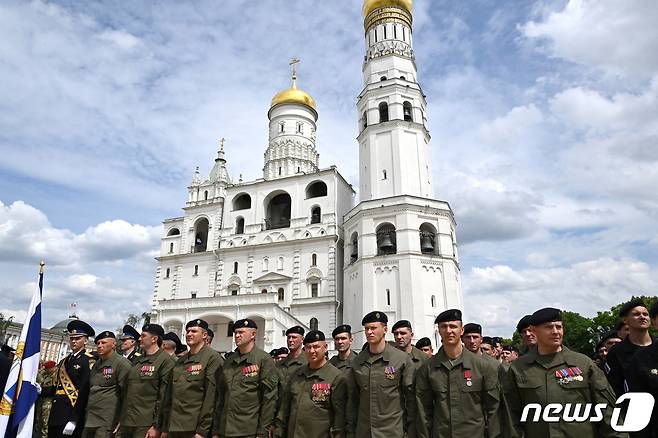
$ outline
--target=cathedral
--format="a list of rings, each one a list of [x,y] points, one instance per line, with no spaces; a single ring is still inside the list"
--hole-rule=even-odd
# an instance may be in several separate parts
[[[449,203],[434,199],[425,97],[417,79],[412,33],[412,0],[365,0],[363,5],[365,52],[363,68],[363,88],[357,100],[359,176],[358,194],[334,166],[321,168],[316,138],[318,115],[315,99],[297,86],[296,59],[292,59],[292,85],[274,96],[268,113],[269,143],[265,150],[262,178],[249,182],[230,178],[222,139],[211,172],[203,178],[197,169],[190,185],[182,217],[165,219],[152,306],[153,320],[182,335],[186,320],[204,318],[216,334],[212,346],[219,351],[232,350],[233,321],[247,317],[255,320],[259,328],[258,346],[266,350],[285,345],[285,329],[295,325],[330,333],[337,324],[352,324],[357,349],[365,341],[359,324],[364,314],[375,309],[385,312],[392,323],[402,318],[412,322],[415,339],[426,336],[438,345],[433,323],[436,315],[447,308],[463,308],[456,236],[456,223]]]

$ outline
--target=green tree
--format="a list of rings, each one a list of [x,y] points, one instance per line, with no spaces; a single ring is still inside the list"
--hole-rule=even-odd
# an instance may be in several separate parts
[[[591,319],[585,317],[576,312],[562,310],[562,316],[564,331],[564,344],[571,349],[587,355],[591,355],[597,341],[593,340],[592,329],[591,331],[592,323]]]

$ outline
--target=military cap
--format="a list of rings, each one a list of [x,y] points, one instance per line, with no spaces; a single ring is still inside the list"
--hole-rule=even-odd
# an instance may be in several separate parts
[[[437,316],[435,320],[435,325],[443,322],[454,321],[462,321],[462,312],[458,309],[449,309],[442,312]]]
[[[515,346],[511,345],[505,345],[502,347],[503,351],[516,352],[516,353],[520,352],[518,350]]]
[[[493,339],[492,340],[494,344],[493,344],[495,347],[495,344],[500,344],[501,342],[501,338],[496,336],[495,336],[491,338]]]
[[[238,328],[249,328],[258,329],[257,325],[253,320],[249,319],[242,319],[235,321],[233,326],[234,330]]]
[[[530,325],[531,315],[526,315],[521,318],[517,324],[516,328],[518,333],[520,333],[524,330],[528,328]]]
[[[147,324],[142,327],[142,331],[150,333],[157,336],[161,339],[163,340],[165,335],[163,327],[157,324]]]
[[[109,331],[103,331],[96,336],[94,340],[95,343],[103,339],[116,339],[115,335],[113,332]]]
[[[643,300],[639,299],[633,299],[622,306],[619,312],[619,317],[623,318],[629,315],[628,314],[633,308],[641,306],[646,308],[646,305]]]
[[[426,347],[431,347],[431,340],[427,337],[422,337],[424,338],[419,339],[416,344],[415,346],[420,349]]]
[[[561,311],[558,309],[548,307],[538,310],[531,315],[530,321],[530,325],[537,326],[549,322],[562,321]]]
[[[1,352],[7,354],[17,351],[14,348],[9,346],[10,345],[4,344],[0,349]]]
[[[82,336],[91,337],[95,335],[95,331],[90,325],[83,321],[78,319],[70,321],[67,325],[67,330],[69,334],[69,337],[80,337]]]
[[[175,354],[178,355],[187,351],[188,349],[189,348],[185,345],[181,343],[179,344],[178,344],[175,350]]]
[[[278,355],[283,354],[289,354],[289,349],[286,347],[282,347],[278,349]]]
[[[484,344],[488,344],[492,346],[494,345],[492,337],[486,336],[485,335],[482,339],[482,343]]]
[[[650,318],[653,319],[657,316],[658,316],[658,300],[656,300],[652,305],[649,310]]]
[[[312,330],[308,332],[304,338],[303,343],[305,345],[309,343],[311,343],[319,341],[325,341],[325,336],[323,332],[318,330]]]
[[[214,338],[215,334],[214,336],[214,331],[212,329],[208,328],[207,331],[209,339],[210,338]]]
[[[167,332],[163,337],[163,341],[168,340],[168,341],[172,341],[177,344],[175,345],[180,345],[181,343],[181,341],[177,334],[176,334],[173,332]]]
[[[464,334],[473,333],[477,333],[481,335],[482,333],[482,327],[480,324],[474,323],[468,323],[464,325]]]
[[[186,325],[186,330],[192,327],[199,327],[207,331],[208,329],[208,323],[205,321],[201,319],[196,319],[189,321]]]
[[[122,333],[120,336],[120,340],[132,339],[136,341],[138,341],[140,337],[140,334],[136,329],[129,325],[124,325],[122,329]]]
[[[287,336],[290,334],[297,334],[303,336],[304,336],[305,332],[305,330],[300,326],[293,326],[295,327],[291,327],[286,330],[285,335]]]
[[[364,316],[362,320],[361,324],[364,325],[368,323],[378,322],[386,324],[388,323],[388,318],[387,316],[384,312],[380,311],[372,311]]]
[[[393,332],[398,329],[401,328],[408,328],[411,330],[412,328],[411,323],[407,320],[398,320],[393,326],[391,330]]]
[[[335,328],[332,332],[332,338],[335,338],[338,334],[343,333],[347,333],[351,335],[351,326],[347,324],[343,324]]]
[[[271,357],[275,357],[278,353],[279,350],[278,349],[274,349],[270,351],[269,354]]]

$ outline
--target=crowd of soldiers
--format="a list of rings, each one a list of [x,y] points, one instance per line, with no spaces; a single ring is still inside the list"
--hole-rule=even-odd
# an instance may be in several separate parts
[[[177,336],[156,324],[144,324],[141,333],[126,325],[119,337],[121,344],[118,354],[115,334],[107,330],[96,335],[92,327],[78,319],[67,324],[72,352],[58,364],[46,363],[40,380],[41,392],[37,408],[35,433],[44,436],[153,438],[308,437],[400,438],[593,437],[628,437],[628,433],[616,431],[612,413],[618,396],[628,391],[647,392],[658,397],[658,343],[653,343],[648,331],[652,323],[658,329],[658,303],[650,309],[637,299],[624,305],[620,313],[621,326],[600,340],[596,360],[565,347],[561,311],[546,307],[522,318],[516,326],[523,342],[522,351],[500,345],[500,340],[482,336],[482,327],[476,323],[463,324],[461,310],[451,309],[438,314],[435,321],[442,347],[434,354],[430,340],[422,338],[412,346],[413,330],[410,321],[397,321],[392,326],[393,342],[386,341],[389,320],[383,311],[371,311],[361,320],[366,342],[358,354],[353,347],[353,330],[349,325],[339,325],[331,334],[337,354],[329,360],[327,339],[322,331],[291,327],[286,332],[287,346],[267,353],[256,346],[258,327],[251,318],[234,322],[235,350],[223,355],[209,347],[214,335],[204,320],[197,318],[186,323],[185,347]],[[552,421],[544,415],[530,415],[522,420],[524,408],[534,403],[544,407],[604,404],[601,418],[590,421]],[[630,437],[658,437],[658,420],[655,415],[648,426]],[[93,353],[85,350],[88,338],[95,336],[96,349]]]

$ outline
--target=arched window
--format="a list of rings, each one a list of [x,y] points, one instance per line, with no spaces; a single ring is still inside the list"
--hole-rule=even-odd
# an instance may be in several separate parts
[[[173,228],[168,231],[167,236],[171,236],[180,235],[180,232],[178,228]]]
[[[391,306],[391,296],[390,289],[386,289],[386,293],[387,305]]]
[[[239,210],[250,209],[251,207],[251,198],[249,194],[243,193],[233,198],[233,210]]]
[[[395,226],[389,223],[383,223],[378,226],[376,230],[377,244],[377,255],[395,254],[397,252],[396,241],[396,230]]]
[[[227,328],[227,337],[232,337],[234,334],[234,323],[233,321],[229,321]]]
[[[291,198],[289,194],[284,192],[267,198],[265,202],[267,212],[265,221],[266,223],[266,229],[271,230],[271,229],[286,228],[290,226],[291,212]]]
[[[368,125],[367,114],[368,113],[364,112],[362,118],[362,128],[365,129]]]
[[[279,125],[279,133],[283,133],[285,129],[285,122],[280,122]]]
[[[318,206],[316,206],[311,209],[311,224],[321,223],[321,208]]]
[[[319,285],[318,283],[311,283],[311,297],[318,297]]]
[[[170,276],[170,268],[167,268],[165,272],[165,278],[169,278]]]
[[[299,121],[296,125],[296,133],[301,134],[303,133],[303,124],[300,122]]]
[[[199,267],[200,266],[196,265],[194,267],[194,274],[192,275],[197,276],[198,276],[198,273]]]
[[[327,185],[322,181],[315,181],[307,186],[305,191],[307,199],[327,196]]]
[[[435,295],[432,295],[431,298],[431,307],[435,308],[436,306],[436,299]]]
[[[283,288],[279,288],[277,292],[278,292],[278,301],[284,301],[285,299],[285,292]]]
[[[379,105],[379,119],[380,123],[389,121],[389,117],[388,104],[385,102],[381,102]]]
[[[267,294],[268,292],[268,290],[266,289],[262,289],[261,292],[263,294]]]
[[[234,265],[233,274],[237,274],[238,273],[238,269],[239,265],[237,261],[235,261],[233,267]]]
[[[263,260],[262,265],[262,270],[264,271],[268,271],[269,269],[269,258],[265,257]]]
[[[386,180],[387,178],[387,170],[383,170],[383,180]]]
[[[237,296],[239,291],[237,287],[232,289],[231,288],[231,292],[230,290],[232,296]]]
[[[279,270],[283,270],[284,268],[284,258],[285,257],[281,256],[278,258],[277,269]]]
[[[204,192],[204,200],[208,200],[209,194],[207,190],[205,191]]]
[[[351,262],[355,262],[358,258],[358,233],[354,232],[351,237],[352,251],[351,249],[350,260]]]
[[[410,102],[406,100],[403,104],[403,110],[404,120],[410,122],[414,121],[413,120],[412,110],[412,106]]]
[[[314,317],[310,319],[309,326],[311,330],[318,330],[318,319]]]
[[[400,76],[401,81],[402,80],[406,80],[406,77],[404,76]]]
[[[201,252],[205,252],[207,249],[207,244],[209,225],[208,219],[204,218],[200,218],[195,224],[195,239],[193,249],[193,253]]]
[[[312,266],[317,266],[317,254],[313,253],[315,254],[312,254]]]
[[[235,229],[236,227],[235,233],[238,234],[244,234],[244,225],[245,223],[244,218],[240,217],[236,219],[236,224]]]
[[[174,243],[170,243],[169,246],[169,253],[173,253],[174,249]]]
[[[387,77],[385,76],[381,76],[380,79],[380,81],[386,81],[387,79]]]
[[[437,244],[437,235],[435,227],[431,224],[427,223],[423,223],[419,229],[420,249],[423,254],[436,254]]]

